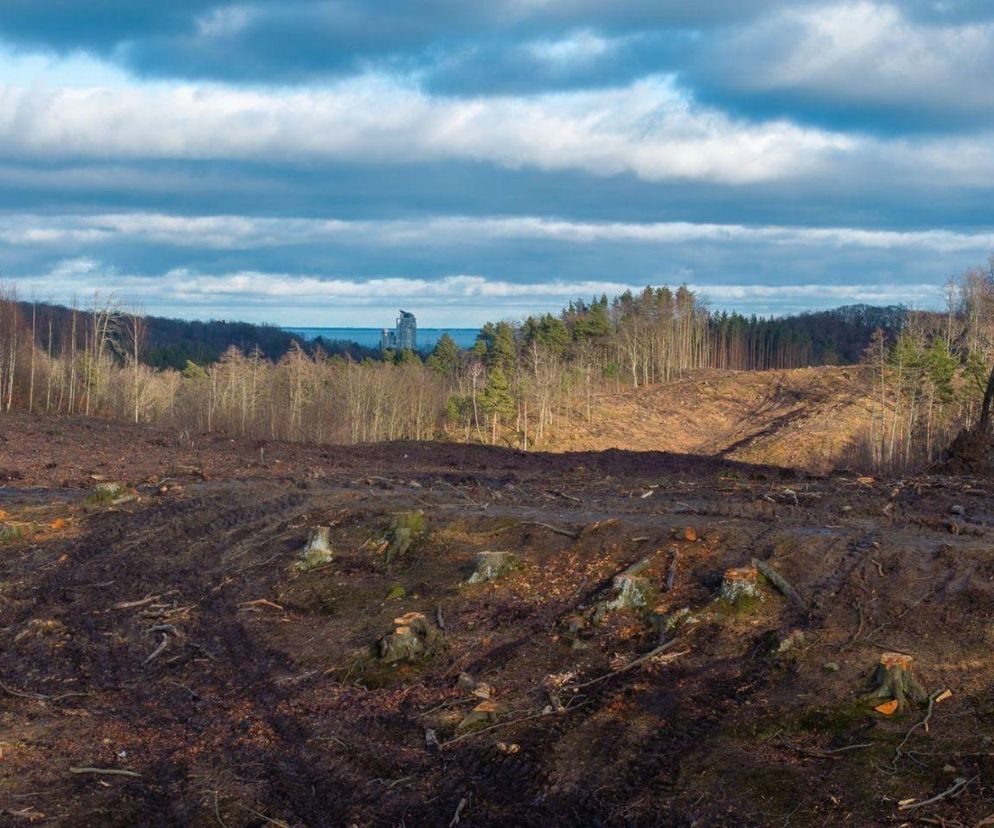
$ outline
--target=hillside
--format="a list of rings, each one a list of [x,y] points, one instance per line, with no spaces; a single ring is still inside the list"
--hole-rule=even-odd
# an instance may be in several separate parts
[[[556,451],[584,451],[616,448],[637,451],[660,451],[705,455],[824,472],[845,463],[855,438],[867,424],[871,409],[865,373],[858,366],[809,368],[784,371],[692,371],[682,380],[668,384],[599,395],[594,402],[592,423],[580,421],[558,430],[549,448]]]

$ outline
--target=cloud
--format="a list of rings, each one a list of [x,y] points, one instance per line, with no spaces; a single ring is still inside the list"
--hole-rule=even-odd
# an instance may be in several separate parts
[[[685,68],[684,79],[706,99],[745,112],[767,117],[781,115],[824,124],[886,130],[905,129],[939,131],[989,124],[994,120],[994,89],[989,82],[994,72],[994,12],[988,3],[985,15],[939,14],[940,3],[918,3],[918,17],[911,16],[900,4],[855,0],[812,7],[786,8],[711,38]]]
[[[569,294],[686,279],[719,302],[761,312],[860,300],[931,302],[928,284],[983,258],[994,242],[988,206],[994,194],[994,6],[974,0],[632,0],[496,0],[486,3],[439,0],[173,0],[169,4],[114,1],[4,0],[0,8],[0,263],[4,277],[54,293],[103,289],[148,299],[184,315],[249,315],[289,321],[303,314],[346,313],[369,319],[383,302],[430,300],[440,315],[502,316],[519,307],[555,310]]]
[[[799,128],[783,120],[757,124],[732,120],[718,111],[692,107],[665,78],[652,78],[612,91],[586,91],[521,98],[451,98],[430,96],[382,77],[364,77],[320,91],[273,92],[212,87],[135,86],[127,89],[32,89],[0,86],[0,138],[4,154],[30,158],[140,158],[261,160],[290,163],[338,160],[374,161],[387,164],[445,159],[483,161],[509,167],[530,166],[545,170],[573,169],[600,175],[631,173],[648,180],[691,179],[740,183],[781,178],[823,168],[834,155],[856,149],[859,143],[842,134]]]
[[[17,45],[65,53],[86,51],[150,76],[259,82],[298,82],[352,73],[369,66],[425,67],[439,51],[472,49],[477,42],[498,39],[514,42],[555,40],[570,30],[590,29],[613,35],[663,28],[713,27],[745,19],[785,4],[786,0],[635,0],[617,4],[602,0],[490,0],[481,4],[458,0],[274,0],[174,0],[168,3],[137,3],[132,0],[89,0],[85,3],[66,3],[62,0],[6,0],[0,7],[0,36]]]
[[[51,270],[22,280],[22,294],[85,302],[95,294],[125,302],[139,302],[151,313],[180,313],[185,316],[219,317],[218,308],[237,312],[241,318],[300,326],[323,325],[356,325],[356,314],[374,326],[386,307],[401,306],[414,308],[422,325],[470,326],[502,318],[520,318],[530,313],[557,312],[571,299],[642,289],[643,283],[599,279],[549,280],[542,283],[519,283],[472,274],[455,274],[432,280],[414,277],[369,278],[365,279],[251,270],[212,274],[181,268],[152,276],[129,274],[85,257],[59,261]],[[941,287],[933,284],[868,283],[768,285],[743,283],[722,285],[691,282],[689,286],[719,309],[731,307],[745,311],[788,313],[803,309],[857,302],[934,306],[942,302]]]
[[[98,246],[133,243],[202,249],[249,250],[307,245],[345,244],[362,246],[433,247],[465,246],[491,242],[539,241],[578,245],[609,243],[632,245],[672,245],[702,242],[729,245],[748,243],[775,247],[874,248],[884,250],[924,250],[942,253],[985,252],[994,249],[994,232],[959,232],[948,230],[875,230],[847,227],[811,227],[678,222],[587,222],[535,216],[454,216],[411,219],[359,220],[239,216],[235,215],[189,216],[139,212],[84,215],[7,214],[0,226],[0,243],[22,246]]]

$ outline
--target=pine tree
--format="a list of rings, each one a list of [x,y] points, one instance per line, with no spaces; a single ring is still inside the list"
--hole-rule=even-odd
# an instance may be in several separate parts
[[[496,445],[499,424],[501,419],[511,415],[516,408],[509,381],[499,365],[494,365],[488,373],[487,383],[480,397],[480,402],[483,410],[491,416],[491,443]]]
[[[444,378],[451,379],[455,376],[459,363],[459,349],[455,342],[449,334],[443,332],[427,361],[428,367]]]

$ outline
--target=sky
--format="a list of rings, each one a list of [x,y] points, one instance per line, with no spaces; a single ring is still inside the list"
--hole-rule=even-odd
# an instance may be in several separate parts
[[[465,326],[559,309],[567,300],[645,286],[689,284],[716,308],[772,315],[858,302],[941,307],[947,277],[984,262],[994,247],[994,8],[989,0],[826,1],[812,0],[217,0],[4,0],[0,5],[0,278],[26,299],[91,302],[95,293],[153,313],[190,318],[224,318],[304,326],[382,326],[403,307],[428,326]]]

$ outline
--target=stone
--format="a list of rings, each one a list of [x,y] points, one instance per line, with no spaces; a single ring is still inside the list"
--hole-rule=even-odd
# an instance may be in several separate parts
[[[958,515],[965,515],[965,508],[961,505],[952,505],[949,510],[951,514]]]
[[[484,551],[477,554],[474,564],[474,571],[467,580],[467,584],[477,584],[490,582],[496,580],[513,569],[518,565],[518,560],[512,553],[504,551]]]
[[[802,630],[796,629],[790,632],[779,644],[776,652],[781,655],[787,654],[798,647],[803,646],[806,642],[805,634]]]
[[[840,668],[839,664],[835,662],[826,662],[823,666],[824,671],[832,673],[839,672]]]
[[[308,542],[300,554],[300,559],[297,564],[297,568],[301,571],[308,571],[327,564],[333,560],[333,552],[330,545],[330,526],[318,526],[312,531]]]

